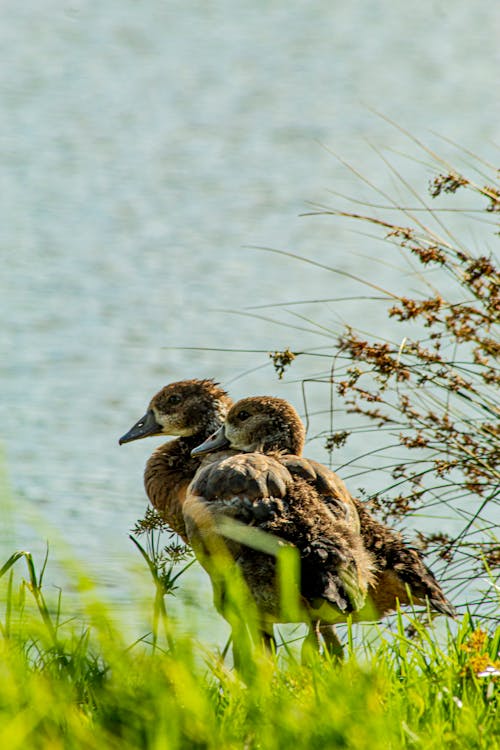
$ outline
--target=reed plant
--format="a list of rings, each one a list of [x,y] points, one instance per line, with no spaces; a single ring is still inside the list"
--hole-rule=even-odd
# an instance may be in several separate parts
[[[383,519],[402,528],[427,555],[453,602],[490,620],[493,628],[498,621],[498,604],[494,589],[500,566],[500,544],[497,531],[500,517],[500,435],[499,430],[500,272],[495,250],[500,232],[500,185],[498,169],[471,153],[456,149],[464,168],[455,165],[407,133],[428,176],[427,196],[382,154],[382,163],[398,186],[397,201],[350,165],[343,165],[356,175],[360,188],[357,198],[336,195],[340,206],[316,205],[306,215],[348,221],[368,236],[372,254],[370,278],[349,269],[348,258],[337,264],[270,248],[266,251],[282,254],[287,262],[300,262],[336,276],[341,275],[366,291],[349,299],[365,311],[365,321],[378,320],[377,331],[358,330],[348,322],[339,324],[337,311],[346,319],[346,298],[318,301],[307,317],[283,302],[290,329],[306,320],[308,330],[327,338],[327,345],[297,352],[288,347],[269,353],[278,377],[291,377],[299,359],[305,411],[310,424],[309,439],[320,441],[329,461],[353,491],[363,497]],[[312,388],[323,388],[323,403],[328,405],[318,420],[309,414],[308,397]],[[386,284],[386,276],[396,279],[396,286]],[[354,458],[342,461],[349,447]],[[370,490],[363,481],[369,476]]]

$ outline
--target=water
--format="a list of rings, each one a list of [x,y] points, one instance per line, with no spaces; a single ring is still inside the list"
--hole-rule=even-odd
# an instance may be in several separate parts
[[[13,504],[4,528],[2,549],[27,547],[42,556],[46,538],[56,560],[65,546],[117,606],[133,607],[147,583],[134,575],[139,561],[126,535],[145,507],[141,469],[155,441],[119,448],[116,441],[143,412],[150,396],[165,383],[185,377],[213,376],[230,385],[233,397],[265,392],[283,396],[302,406],[297,382],[276,380],[266,350],[325,345],[325,336],[291,329],[291,323],[311,327],[275,309],[261,313],[285,321],[285,326],[226,312],[269,303],[360,294],[359,284],[283,258],[249,249],[253,245],[287,249],[394,286],[402,272],[387,255],[387,247],[334,219],[298,217],[310,201],[336,203],[329,189],[357,196],[365,189],[324,147],[354,161],[361,172],[396,198],[400,189],[381,163],[376,150],[416,151],[404,136],[370,111],[372,107],[435,145],[429,130],[436,131],[494,161],[498,156],[500,105],[498,95],[500,7],[483,1],[448,4],[426,0],[413,7],[387,2],[252,2],[76,2],[4,0],[0,32],[2,109],[0,114],[2,293],[1,364],[3,442]],[[367,303],[323,306],[321,316],[335,326],[342,318],[362,327],[375,314]],[[392,158],[425,186],[431,170],[393,154]],[[184,346],[262,350],[262,354],[236,354],[175,348]],[[311,387],[312,408],[324,409],[324,392]],[[309,305],[299,312],[318,318],[318,307]],[[60,573],[48,571],[49,581],[58,584]],[[193,588],[206,583],[194,573]],[[472,240],[481,245],[481,227]]]

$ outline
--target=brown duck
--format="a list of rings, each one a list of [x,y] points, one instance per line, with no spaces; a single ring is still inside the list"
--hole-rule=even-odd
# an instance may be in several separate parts
[[[179,436],[174,440],[164,443],[155,450],[147,462],[144,475],[145,490],[151,503],[172,529],[187,543],[187,539],[182,510],[187,488],[200,465],[201,459],[190,455],[192,450],[222,425],[232,403],[228,395],[217,383],[210,379],[190,379],[169,384],[160,390],[151,400],[146,413],[119,441],[119,445],[150,436],[163,435]]]
[[[145,467],[144,478],[146,492],[152,504],[172,529],[180,535],[184,542],[188,542],[183,514],[183,507],[187,488],[200,466],[201,458],[191,457],[191,450],[202,442],[222,424],[232,403],[227,393],[212,380],[193,379],[176,382],[162,388],[151,400],[146,413],[118,442],[122,444],[147,437],[164,434],[178,436],[177,440],[170,441],[158,447],[150,457]],[[266,642],[272,641],[272,632],[268,629],[261,634]],[[348,509],[342,509],[343,514],[349,513]]]
[[[302,621],[333,623],[371,607],[365,602],[368,588],[374,581],[372,556],[363,545],[356,511],[350,497],[338,478],[319,465],[295,455],[283,454],[283,448],[299,453],[304,441],[304,428],[296,412],[280,399],[279,405],[286,405],[288,419],[267,408],[278,401],[267,399],[245,399],[230,410],[225,426],[191,453],[196,456],[229,448],[244,452],[228,456],[218,453],[214,457],[208,456],[189,487],[183,510],[188,536],[198,558],[212,577],[217,608],[225,615],[226,573],[214,559],[223,546],[230,554],[223,559],[223,566],[235,562],[246,583],[259,617],[259,629],[271,641],[273,622]],[[280,544],[292,545],[298,552],[300,564],[300,594],[296,616],[283,612],[276,577],[276,557],[262,539],[278,539]]]
[[[351,497],[341,480],[332,472],[317,462],[300,457],[303,449],[305,432],[301,421],[293,407],[282,399],[267,397],[254,397],[241,400],[231,408],[224,425],[203,444],[193,451],[193,455],[199,456],[209,451],[230,448],[255,456],[259,453],[271,454],[272,460],[289,471],[296,481],[300,476],[304,493],[316,491],[337,524],[343,518],[353,532],[360,530],[364,548],[363,554],[371,556],[376,572],[374,577],[364,576],[369,585],[365,605],[350,610],[339,608],[336,617],[329,616],[326,622],[338,622],[346,619],[346,614],[350,613],[354,621],[376,620],[396,610],[398,604],[428,604],[431,609],[453,617],[455,612],[429,568],[425,565],[419,552],[406,544],[399,533],[375,519],[362,502]],[[231,496],[229,475],[217,482],[212,477],[213,470],[209,466],[200,470],[188,492],[189,497],[199,495],[209,502]],[[283,518],[281,509],[275,515],[261,523],[261,528],[291,541],[294,537],[283,535]],[[235,456],[219,465],[237,468]],[[267,470],[267,485],[272,484],[273,468]],[[240,520],[247,523],[256,523],[242,512]],[[358,547],[351,547],[355,556],[361,554]],[[303,569],[303,574],[308,574],[308,568]],[[189,514],[190,504],[184,510]],[[192,533],[188,520],[188,533]]]

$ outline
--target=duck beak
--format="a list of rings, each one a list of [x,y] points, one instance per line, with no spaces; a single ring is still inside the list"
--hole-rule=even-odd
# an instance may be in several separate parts
[[[205,440],[203,443],[196,447],[191,452],[191,456],[195,457],[230,447],[230,443],[225,434],[224,427],[222,427]]]
[[[162,426],[158,424],[151,409],[128,431],[128,432],[119,439],[119,443],[120,445],[139,439],[149,436],[160,434],[162,431]]]

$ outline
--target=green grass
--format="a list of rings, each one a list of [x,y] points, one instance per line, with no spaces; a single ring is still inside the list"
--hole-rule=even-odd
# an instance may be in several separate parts
[[[105,606],[95,602],[81,621],[64,620],[61,600],[48,601],[30,555],[13,555],[2,569],[0,668],[0,746],[7,748],[119,748],[125,750],[140,748],[365,748],[499,748],[498,676],[479,676],[489,669],[499,670],[500,629],[489,633],[468,616],[449,628],[425,629],[415,619],[416,637],[405,635],[406,617],[400,617],[393,634],[382,628],[376,645],[351,644],[345,663],[341,667],[322,656],[303,667],[293,648],[281,647],[276,658],[265,655],[255,648],[247,656],[246,681],[192,635],[168,622],[167,607],[159,614],[152,604],[154,636],[129,645],[105,613]],[[152,601],[158,597],[154,587]],[[26,580],[18,578],[27,571]]]

